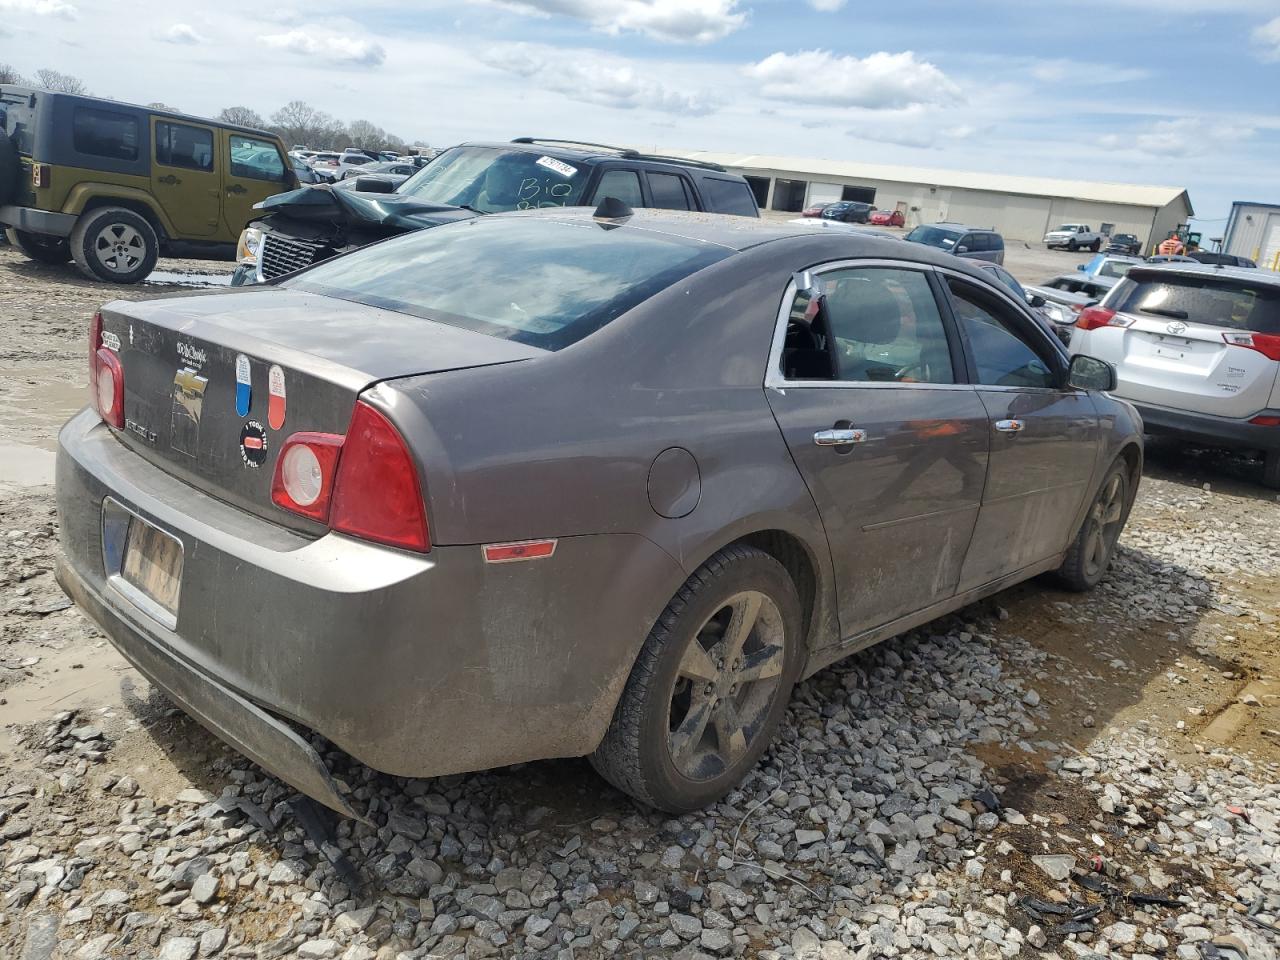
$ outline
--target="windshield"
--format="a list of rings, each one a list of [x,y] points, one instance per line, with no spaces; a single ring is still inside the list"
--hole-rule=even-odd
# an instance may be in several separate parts
[[[1135,264],[1126,261],[1110,260],[1105,260],[1100,264],[1099,268],[1095,271],[1097,276],[1109,278],[1123,278]]]
[[[487,147],[457,147],[443,153],[401,186],[398,192],[429,203],[468,207],[484,213],[577,205],[588,177],[588,168],[570,162],[526,151]]]
[[[1078,232],[1079,226],[1075,224],[1063,224],[1057,228],[1057,231],[1062,232]]]
[[[550,350],[568,346],[685,277],[728,256],[732,251],[718,245],[632,229],[610,229],[589,221],[567,222],[536,217],[480,218],[411,233],[326,262],[283,282],[283,286],[379,307]]]
[[[1187,276],[1126,279],[1114,299],[1116,310],[1128,313],[1148,314],[1158,317],[1266,334],[1280,334],[1280,287],[1268,285],[1246,285],[1237,281]]]
[[[932,246],[946,250],[950,250],[962,235],[960,231],[944,229],[932,226],[920,226],[913,229],[905,238],[910,241]]]

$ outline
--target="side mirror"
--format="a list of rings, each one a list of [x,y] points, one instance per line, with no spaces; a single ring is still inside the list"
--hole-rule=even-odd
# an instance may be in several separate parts
[[[1045,298],[1038,294],[1033,294],[1028,296],[1028,304],[1034,308],[1041,308],[1045,306],[1047,302]]]
[[[394,192],[394,184],[383,178],[369,175],[371,176],[360,176],[355,178],[355,189],[360,192],[377,193],[390,193]]]
[[[1117,375],[1115,369],[1110,363],[1085,355],[1075,355],[1071,359],[1067,380],[1068,386],[1079,390],[1108,392],[1115,390],[1117,385]]]
[[[964,245],[960,245],[955,248],[955,254],[964,254],[969,252],[969,248]]]

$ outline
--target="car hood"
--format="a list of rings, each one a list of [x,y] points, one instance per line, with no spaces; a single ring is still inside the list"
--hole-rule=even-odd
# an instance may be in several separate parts
[[[352,189],[333,190],[330,185],[320,184],[282,193],[268,198],[255,206],[265,213],[280,213],[295,219],[328,222],[340,221],[352,226],[378,226],[407,231],[440,225],[449,222],[474,218],[475,212],[454,206],[425,202],[410,196],[393,193],[365,193]]]

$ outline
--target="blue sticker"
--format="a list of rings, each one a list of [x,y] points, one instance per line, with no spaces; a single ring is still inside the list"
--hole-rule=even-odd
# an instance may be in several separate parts
[[[236,411],[239,416],[244,417],[249,413],[251,402],[251,374],[250,361],[244,354],[237,355],[235,363],[236,369]]]

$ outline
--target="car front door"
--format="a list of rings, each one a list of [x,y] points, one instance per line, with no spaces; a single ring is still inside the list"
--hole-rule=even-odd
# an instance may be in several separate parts
[[[215,159],[215,129],[210,127],[164,119],[152,116],[153,162],[151,166],[151,189],[179,235],[177,239],[209,237],[217,233],[219,222],[220,176]]]
[[[227,234],[234,240],[252,216],[255,204],[292,186],[292,177],[286,172],[288,168],[276,145],[271,141],[231,131],[222,130],[223,146],[221,151],[224,161],[223,194],[223,219]]]
[[[851,261],[827,266],[788,290],[766,381],[768,401],[823,520],[834,565],[841,634],[849,638],[953,596],[979,509],[987,468],[988,418],[973,386],[963,384],[963,363],[956,332],[938,305],[942,290],[932,269],[911,263]]]
[[[1099,426],[1096,408],[1088,393],[1065,386],[1066,360],[1040,327],[997,290],[951,274],[946,281],[953,313],[965,342],[970,371],[989,420],[990,449],[985,490],[977,523],[959,582],[961,592],[1009,575],[1063,552],[1076,531],[1099,451]]]

